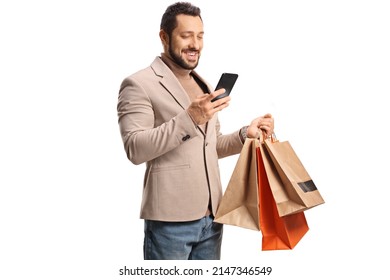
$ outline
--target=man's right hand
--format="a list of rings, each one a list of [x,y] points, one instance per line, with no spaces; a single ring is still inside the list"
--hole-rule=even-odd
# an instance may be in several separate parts
[[[189,114],[196,125],[200,125],[204,124],[208,121],[213,117],[215,113],[222,110],[228,106],[231,99],[229,95],[213,102],[210,101],[217,96],[224,93],[225,91],[224,89],[220,89],[210,94],[204,94],[197,96],[187,109],[188,114]]]

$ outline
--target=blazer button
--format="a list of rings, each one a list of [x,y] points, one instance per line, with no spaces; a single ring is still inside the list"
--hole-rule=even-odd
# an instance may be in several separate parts
[[[190,135],[187,135],[183,137],[182,140],[183,141],[185,141],[189,139],[190,137]]]

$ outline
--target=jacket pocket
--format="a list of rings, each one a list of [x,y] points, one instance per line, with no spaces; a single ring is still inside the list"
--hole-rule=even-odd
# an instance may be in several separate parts
[[[156,167],[152,168],[151,173],[156,173],[161,172],[172,171],[185,169],[189,169],[190,167],[190,165],[188,164],[181,164],[183,165],[168,166]]]

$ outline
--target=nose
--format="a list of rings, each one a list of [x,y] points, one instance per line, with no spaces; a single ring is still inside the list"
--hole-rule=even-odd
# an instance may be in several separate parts
[[[201,40],[195,36],[194,37],[193,36],[190,44],[190,48],[193,48],[198,50],[200,48],[201,44]]]

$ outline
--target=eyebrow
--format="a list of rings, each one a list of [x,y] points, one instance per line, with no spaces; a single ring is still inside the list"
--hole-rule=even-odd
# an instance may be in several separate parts
[[[180,32],[180,34],[194,34],[197,32],[191,31],[182,31],[184,32]],[[196,34],[202,34],[203,36],[204,32],[205,31],[202,31]]]

